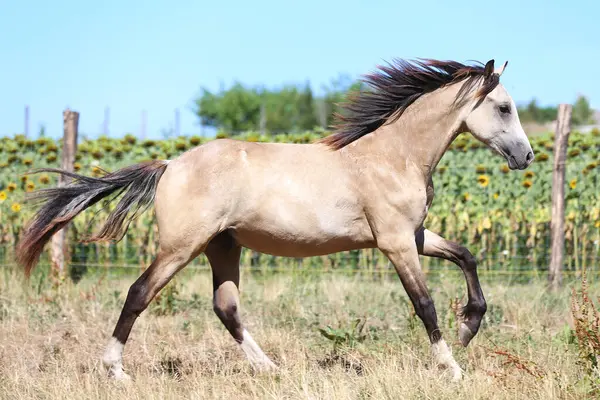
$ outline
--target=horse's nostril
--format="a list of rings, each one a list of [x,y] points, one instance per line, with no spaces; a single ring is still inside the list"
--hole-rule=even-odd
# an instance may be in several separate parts
[[[533,152],[528,152],[528,154],[526,156],[526,161],[528,162],[532,161],[534,157]]]

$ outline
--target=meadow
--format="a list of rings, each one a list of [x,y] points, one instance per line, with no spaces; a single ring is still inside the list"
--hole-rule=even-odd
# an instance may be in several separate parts
[[[135,273],[112,268],[89,273],[76,285],[66,282],[57,289],[42,271],[33,274],[31,284],[23,285],[22,273],[1,269],[0,296],[0,399],[106,399],[117,398],[140,399],[392,399],[590,399],[600,395],[600,374],[593,366],[599,359],[598,317],[574,318],[573,304],[582,304],[581,281],[570,281],[557,294],[546,291],[543,280],[509,284],[493,275],[482,273],[482,286],[490,306],[480,332],[467,349],[459,346],[456,333],[456,305],[465,297],[464,281],[457,272],[429,276],[428,283],[437,307],[440,326],[460,366],[466,371],[464,380],[451,384],[448,376],[430,365],[428,338],[396,276],[355,273],[297,271],[293,273],[264,273],[243,269],[241,284],[241,317],[259,344],[281,369],[273,373],[256,373],[212,311],[212,282],[209,272],[199,269],[184,270],[138,319],[124,353],[125,370],[135,378],[129,385],[108,380],[100,359]],[[591,283],[588,296],[598,298],[600,285]]]

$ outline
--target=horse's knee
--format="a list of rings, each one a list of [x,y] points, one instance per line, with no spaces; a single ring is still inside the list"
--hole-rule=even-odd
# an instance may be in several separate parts
[[[130,286],[126,300],[125,307],[128,311],[138,316],[144,311],[147,306],[147,283],[143,280],[139,280]]]
[[[231,282],[227,282],[218,287],[218,288],[215,292],[213,302],[213,309],[215,313],[234,338],[239,342],[243,341],[243,331],[240,319],[239,317],[237,297],[237,287]],[[227,283],[231,283],[231,285],[227,285]]]
[[[415,311],[418,317],[425,321],[430,321],[432,322],[437,321],[437,316],[434,303],[431,297],[425,296],[421,296],[415,303]]]
[[[236,303],[232,301],[226,302],[228,301],[219,301],[215,298],[213,305],[213,310],[218,317],[222,320],[228,321],[236,318],[238,312],[238,308]]]
[[[467,271],[473,271],[477,269],[477,262],[475,258],[471,252],[466,248],[463,247],[460,252],[459,257],[460,263],[463,269]]]

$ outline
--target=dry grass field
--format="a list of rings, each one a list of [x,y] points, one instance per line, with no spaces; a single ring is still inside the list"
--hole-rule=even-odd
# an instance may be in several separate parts
[[[212,312],[211,276],[205,271],[184,270],[137,321],[124,353],[125,368],[135,379],[128,385],[107,380],[100,359],[134,275],[114,272],[89,274],[76,285],[66,283],[56,290],[49,281],[34,275],[26,286],[20,274],[4,268],[0,273],[0,398],[5,399],[251,399],[581,399],[599,396],[600,377],[582,366],[572,318],[570,285],[579,287],[580,281],[571,282],[557,295],[544,291],[543,280],[521,284],[483,275],[482,284],[490,307],[481,330],[467,350],[458,345],[455,329],[455,300],[464,296],[464,282],[457,273],[428,278],[445,336],[466,375],[462,381],[453,385],[443,373],[430,365],[428,340],[420,321],[416,319],[400,282],[395,276],[375,277],[362,275],[298,273],[261,275],[244,271],[242,278],[242,315],[250,333],[282,370],[275,373],[255,373],[247,363],[240,350]],[[592,284],[589,290],[595,300],[600,293],[600,285]],[[318,329],[328,331],[329,340]],[[353,330],[357,318],[363,321]]]

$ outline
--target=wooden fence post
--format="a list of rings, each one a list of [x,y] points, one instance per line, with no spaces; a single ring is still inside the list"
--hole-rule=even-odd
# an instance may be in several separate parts
[[[66,109],[63,113],[63,128],[64,130],[61,168],[70,172],[74,172],[74,166],[77,144],[79,113]],[[67,244],[66,235],[68,224],[65,227],[53,235],[52,239],[51,254],[52,265],[55,273],[62,278],[65,274],[65,257],[68,249]],[[61,175],[58,181],[58,186],[64,186],[71,179]]]
[[[25,137],[29,137],[29,122],[30,116],[29,109],[29,105],[27,105],[25,106],[24,117],[24,133]]]
[[[556,290],[562,283],[562,275],[564,252],[564,243],[565,239],[564,235],[565,193],[565,166],[571,121],[572,106],[567,104],[560,104],[558,110],[555,139],[552,196],[551,239],[551,257],[549,269],[549,282],[552,289]]]

